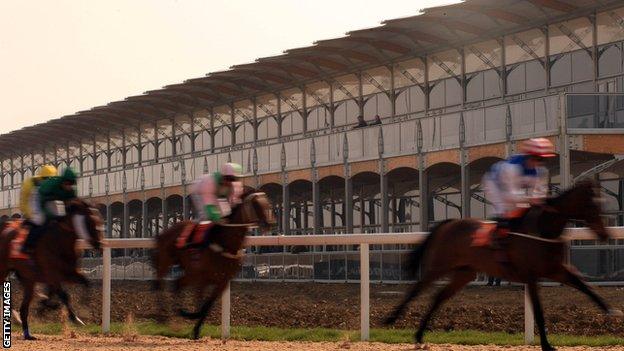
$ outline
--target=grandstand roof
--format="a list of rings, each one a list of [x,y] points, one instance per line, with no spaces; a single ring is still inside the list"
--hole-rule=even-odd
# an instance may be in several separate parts
[[[282,55],[257,59],[254,63],[233,66],[230,70],[210,73],[203,77],[195,78],[108,104],[8,133],[0,135],[0,153],[5,156],[18,155],[83,139],[105,136],[104,131],[120,130],[139,123],[164,119],[201,108],[220,105],[253,96],[282,90],[308,82],[320,80],[364,68],[376,66],[492,38],[498,38],[502,35],[591,13],[596,10],[622,5],[618,0],[468,0],[459,4],[425,9],[419,15],[383,21],[381,26],[348,32],[345,37],[318,41],[312,46],[287,50]]]

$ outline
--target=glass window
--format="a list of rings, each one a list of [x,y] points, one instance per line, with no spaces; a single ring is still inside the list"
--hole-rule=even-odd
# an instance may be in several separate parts
[[[461,103],[462,90],[460,85],[456,78],[449,78],[444,80],[436,82],[436,83],[431,92],[430,99],[430,106],[432,109],[456,105]]]
[[[317,163],[325,163],[329,162],[329,136],[322,136],[314,139],[315,143],[315,154]]]
[[[258,139],[261,140],[276,138],[278,135],[278,125],[274,117],[269,117],[267,118],[259,119],[258,134]]]
[[[598,73],[600,77],[604,77],[613,75],[618,74],[622,72],[622,43],[618,43],[600,47],[598,50],[599,55],[598,66]]]
[[[572,77],[572,81],[577,82],[581,81],[590,80],[594,78],[593,69],[594,65],[591,56],[584,50],[579,50],[571,53]]]
[[[378,115],[382,118],[391,116],[392,111],[391,102],[388,96],[384,93],[379,93],[371,96],[365,97],[364,114],[365,120],[370,121],[374,120],[374,116]]]
[[[516,136],[535,132],[535,100],[525,101],[517,103],[511,104],[509,106],[512,122],[512,135]]]
[[[286,155],[286,167],[290,168],[299,166],[299,158],[298,143],[297,141],[293,141],[284,144]]]
[[[496,70],[488,70],[483,72],[482,71],[483,76],[484,92],[484,98],[486,99],[501,96],[502,90],[502,81],[499,74]]]
[[[379,137],[380,127],[374,128],[367,128],[361,129],[362,133],[362,152],[363,156],[368,157],[374,157],[379,156]]]
[[[201,151],[210,150],[211,148],[211,140],[209,132],[206,130],[201,130],[198,134],[195,139],[195,150],[197,151]]]
[[[423,137],[423,149],[427,150],[429,149],[438,148],[440,145],[440,134],[438,117],[429,117],[420,119],[421,126]]]
[[[396,114],[401,115],[406,114],[412,112],[416,112],[423,111],[425,107],[425,95],[420,87],[421,86],[412,86],[404,90],[398,94],[396,101]]]
[[[344,100],[346,101],[339,102],[334,113],[334,126],[340,126],[357,123],[357,117],[359,113],[359,108],[356,103],[352,100]]]
[[[507,86],[508,94],[516,94],[521,93],[526,91],[526,64],[522,63],[511,67],[508,72],[507,77]]]
[[[467,74],[466,79],[467,79],[466,96],[467,101],[469,102],[482,100],[484,96],[484,87],[483,82],[484,78],[483,76],[483,72],[479,72],[471,74]]]
[[[227,126],[223,126],[215,129],[215,147],[223,147],[231,145],[231,132],[229,127]]]
[[[237,144],[241,144],[251,142],[253,142],[254,134],[254,132],[252,124],[248,122],[244,122],[239,124],[236,126],[236,142]]]
[[[172,156],[172,144],[170,139],[166,138],[166,139],[161,140],[159,147],[159,157],[168,157]],[[116,163],[112,162],[113,166],[114,165]]]
[[[314,108],[310,111],[308,115],[307,128],[308,131],[312,131],[320,129],[328,128],[330,125],[330,114],[324,106],[319,106]]]
[[[429,100],[430,108],[434,109],[443,107],[445,102],[445,98],[444,96],[445,92],[444,81],[439,81],[435,82],[430,82],[430,89]]]
[[[534,60],[533,61],[529,61],[524,64],[526,68],[526,91],[532,91],[546,88],[546,72],[544,67],[540,61]]]
[[[301,134],[303,131],[303,119],[299,111],[294,111],[283,115],[282,126],[282,136],[297,134]]]
[[[569,84],[572,80],[571,71],[571,54],[564,54],[558,58],[550,59],[554,61],[551,67],[550,73],[551,75],[551,85],[556,86],[565,84]]]

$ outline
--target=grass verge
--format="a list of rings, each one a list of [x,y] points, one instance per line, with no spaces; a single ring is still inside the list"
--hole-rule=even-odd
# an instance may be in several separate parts
[[[231,332],[231,338],[238,340],[283,341],[311,341],[316,342],[325,341],[342,342],[359,340],[359,332],[344,330],[319,328],[309,329],[287,329],[271,327],[261,327],[233,326]],[[440,331],[428,332],[425,336],[425,342],[437,344],[446,343],[468,345],[484,345],[488,344],[503,345],[522,345],[524,341],[523,334],[512,334],[501,332],[489,332],[466,330],[444,332]],[[552,344],[559,346],[601,346],[624,345],[624,338],[610,335],[596,336],[561,335],[553,334],[548,336]],[[140,335],[151,335],[182,338],[190,338],[192,324],[176,325],[167,325],[150,322],[138,322],[133,324],[133,329]],[[387,343],[412,343],[414,331],[405,329],[371,329],[371,341]],[[33,324],[30,331],[35,334],[54,335],[63,333],[63,325],[59,323]],[[100,331],[100,325],[89,325],[82,327],[70,327],[79,334],[99,335]],[[202,336],[220,338],[220,326],[207,325],[202,330]],[[111,334],[123,336],[127,329],[126,323],[111,323]],[[16,336],[22,331],[18,328],[13,328]]]

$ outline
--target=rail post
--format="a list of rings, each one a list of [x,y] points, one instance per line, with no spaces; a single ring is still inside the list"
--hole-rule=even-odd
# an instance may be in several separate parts
[[[221,338],[224,340],[230,338],[230,321],[231,311],[230,288],[230,283],[228,283],[225,290],[223,292],[221,298]]]
[[[361,322],[361,341],[368,341],[369,339],[370,324],[369,320],[370,316],[370,306],[369,302],[370,284],[369,247],[369,243],[360,243],[360,284],[361,306],[360,316]]]
[[[525,344],[529,345],[534,343],[534,317],[531,299],[530,300],[530,295],[528,289],[528,287],[525,283],[524,288],[524,334]]]
[[[110,321],[111,299],[111,247],[104,247],[103,251],[102,284],[102,333],[110,333]]]

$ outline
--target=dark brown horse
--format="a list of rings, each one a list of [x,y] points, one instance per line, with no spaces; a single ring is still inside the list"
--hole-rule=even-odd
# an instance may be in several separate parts
[[[78,270],[78,254],[76,248],[76,243],[79,238],[86,240],[94,248],[99,250],[103,233],[103,222],[99,211],[82,200],[76,199],[67,203],[67,215],[61,219],[52,221],[37,242],[32,255],[33,259],[15,259],[10,257],[11,242],[18,232],[1,230],[0,235],[0,282],[4,280],[10,272],[15,272],[17,277],[24,289],[18,320],[22,325],[23,333],[26,340],[36,339],[30,334],[28,321],[29,307],[32,300],[36,283],[44,283],[50,293],[49,300],[56,294],[67,309],[70,320],[76,323],[83,324],[72,309],[67,292],[62,288],[62,284],[67,282],[81,284],[88,287],[90,282]],[[51,306],[50,302],[46,301],[46,306]]]
[[[538,279],[543,278],[550,279],[575,288],[587,295],[601,310],[612,315],[622,315],[621,311],[613,309],[584,282],[578,272],[571,266],[564,264],[566,245],[564,241],[559,239],[567,223],[572,219],[582,220],[602,241],[610,238],[600,218],[599,194],[593,182],[583,181],[559,196],[548,200],[536,216],[531,221],[533,225],[520,225],[519,227],[535,227],[543,237],[511,233],[506,240],[508,262],[501,262],[499,253],[489,247],[472,247],[473,236],[476,230],[480,228],[481,222],[475,219],[455,220],[447,220],[434,227],[424,243],[412,253],[410,268],[415,272],[422,262],[422,279],[413,286],[402,302],[385,321],[387,325],[394,323],[402,314],[409,303],[424,289],[442,277],[449,276],[451,281],[435,296],[433,303],[422,319],[415,337],[417,343],[422,343],[424,333],[430,320],[441,304],[453,296],[476,277],[477,272],[484,272],[491,276],[501,277],[507,280],[527,284],[540,336],[542,350],[554,350],[547,340],[541,303],[538,294]]]
[[[175,283],[176,292],[185,287],[194,287],[202,293],[207,286],[213,287],[207,298],[203,301],[197,313],[180,310],[180,314],[189,319],[197,320],[193,332],[193,338],[197,339],[200,333],[200,329],[210,309],[229,283],[241,269],[243,256],[242,251],[249,227],[260,226],[262,230],[267,230],[274,225],[275,221],[269,200],[264,193],[252,193],[243,197],[243,202],[233,209],[232,213],[227,220],[227,224],[217,224],[211,229],[209,245],[197,253],[199,257],[192,257],[188,249],[180,249],[176,247],[177,237],[190,225],[194,223],[190,221],[179,222],[156,237],[156,249],[154,255],[154,261],[156,268],[156,287],[160,287],[162,281],[167,275],[172,265],[179,264],[183,271],[183,275]]]

